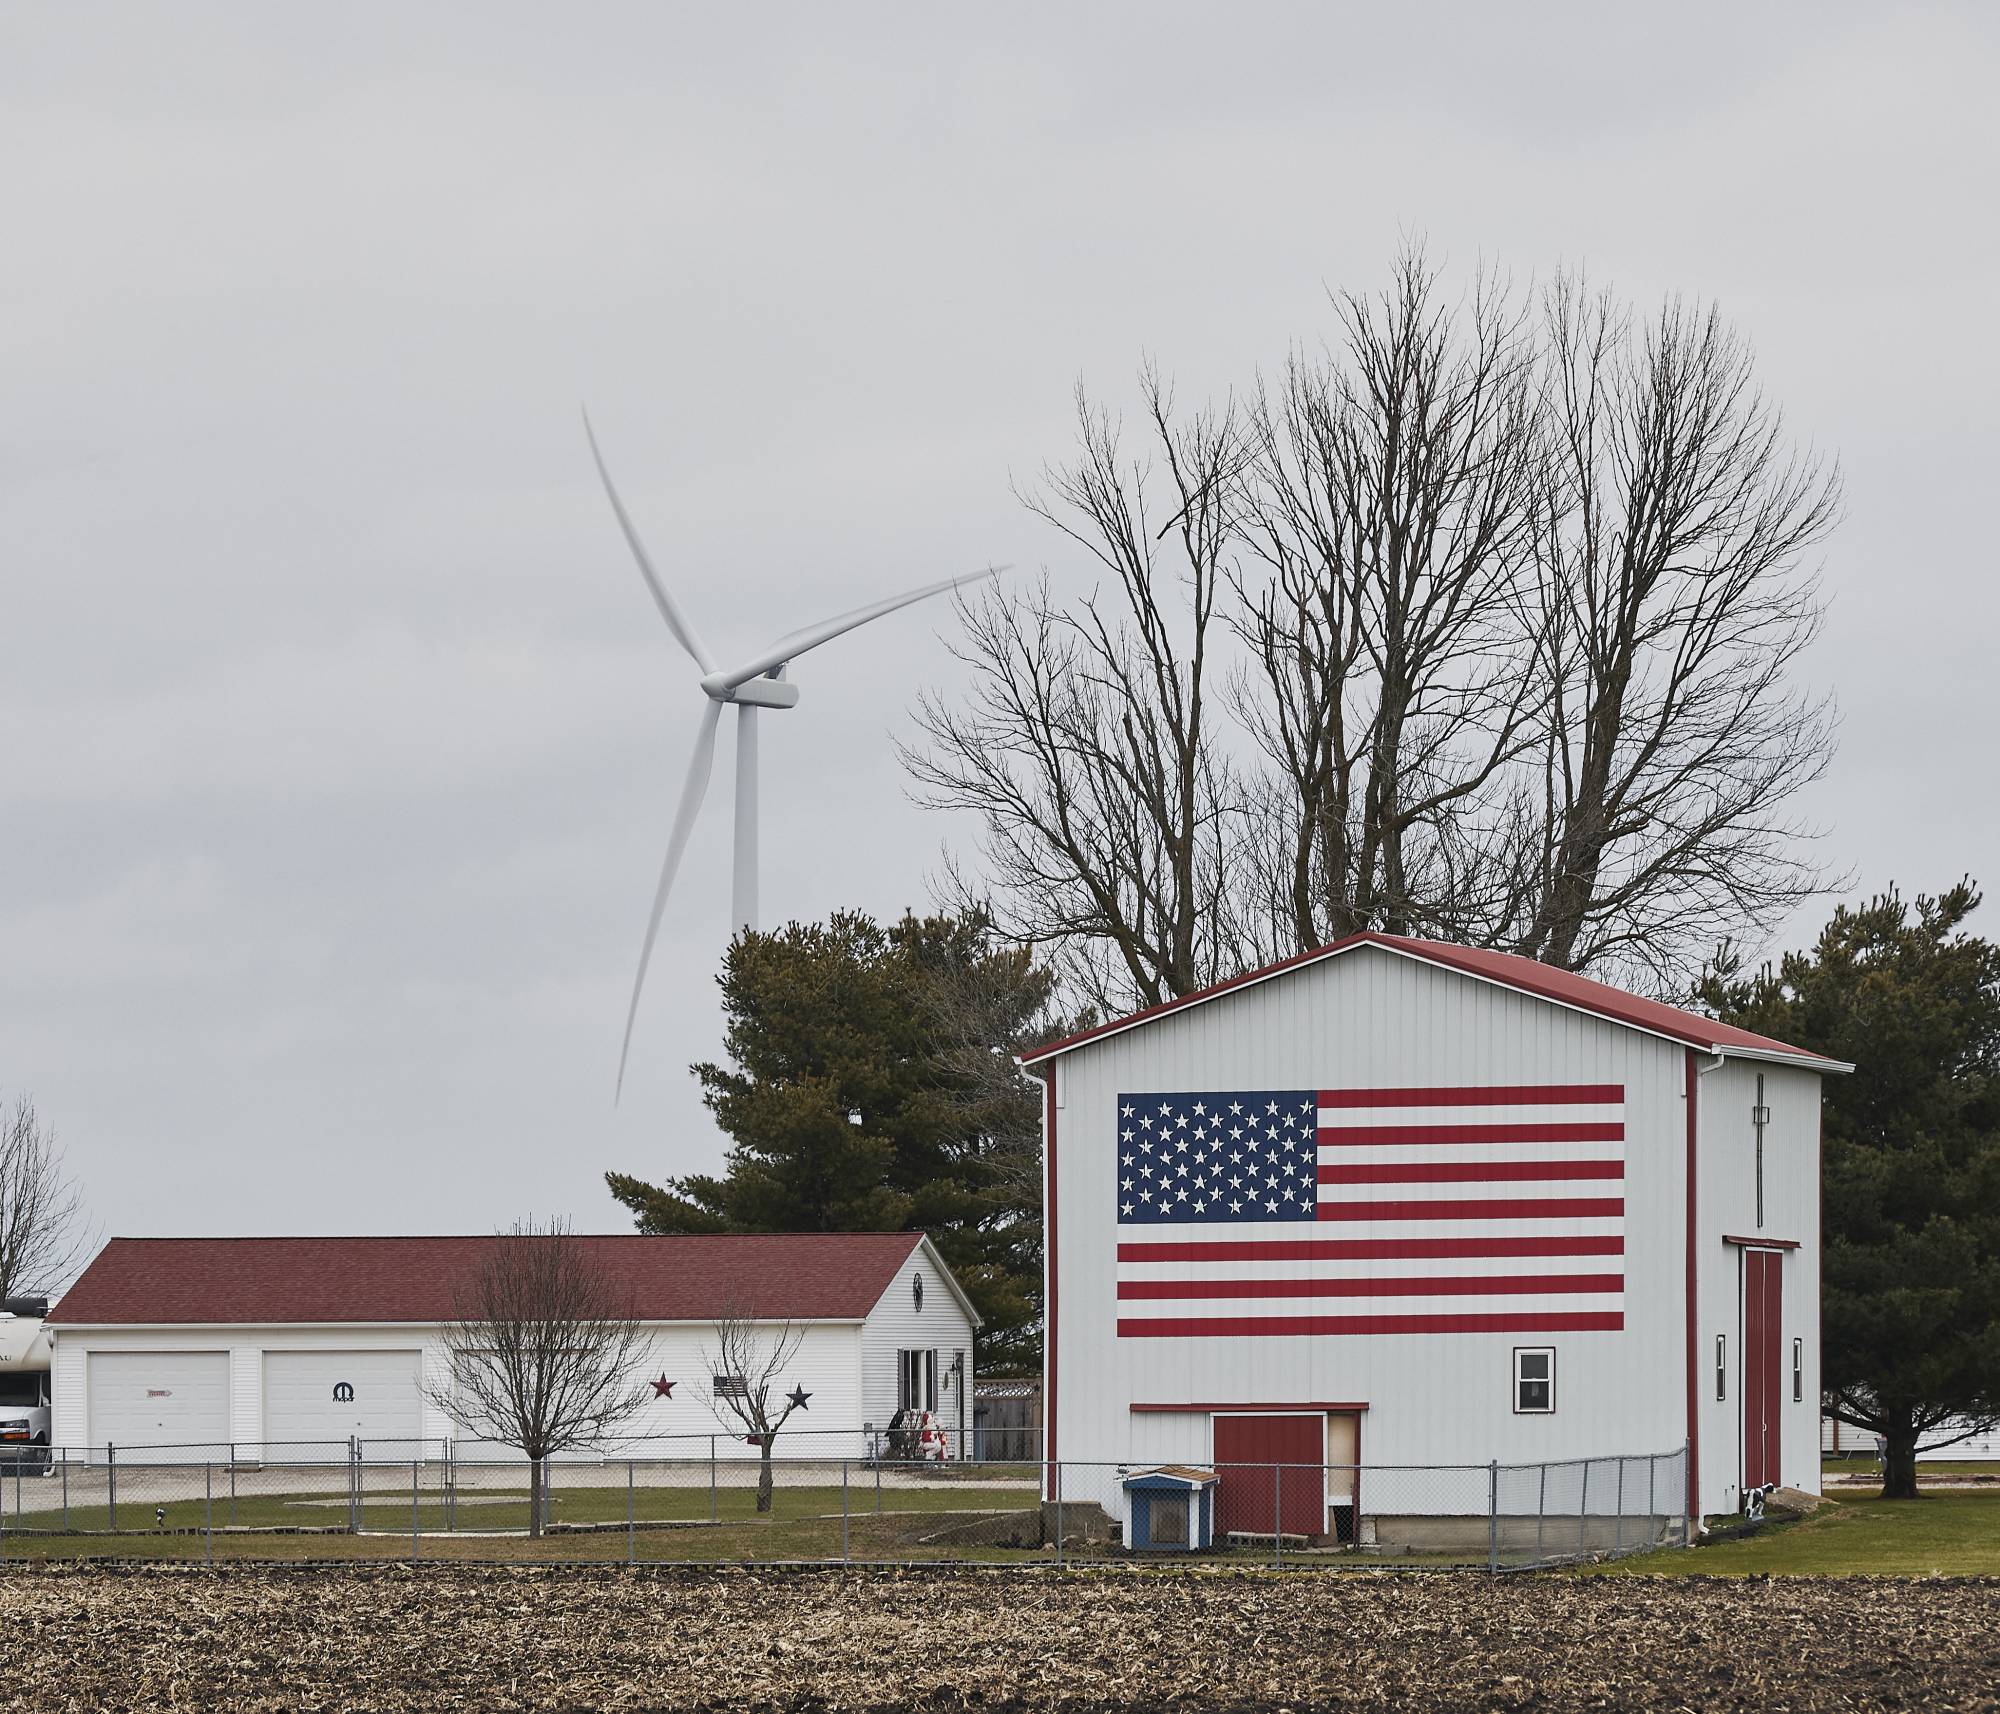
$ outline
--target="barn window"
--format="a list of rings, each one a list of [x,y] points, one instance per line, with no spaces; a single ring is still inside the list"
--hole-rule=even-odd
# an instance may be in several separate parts
[[[1726,1335],[1718,1334],[1715,1343],[1715,1396],[1718,1401],[1726,1400],[1727,1393]]]
[[[1514,1388],[1514,1409],[1516,1413],[1546,1414],[1554,1411],[1554,1348],[1515,1348],[1513,1354]]]
[[[1802,1339],[1795,1338],[1792,1343],[1792,1395],[1794,1403],[1803,1401],[1803,1344]]]

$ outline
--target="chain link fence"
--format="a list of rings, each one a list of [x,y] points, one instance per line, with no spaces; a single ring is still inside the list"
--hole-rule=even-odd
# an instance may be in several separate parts
[[[529,1464],[519,1456],[440,1443],[329,1443],[218,1447],[56,1449],[44,1464],[0,1464],[0,1559],[15,1562],[116,1558],[797,1564],[1023,1563],[1064,1565],[1192,1556],[1243,1565],[1461,1567],[1500,1572],[1687,1544],[1686,1450],[1518,1465],[1440,1466],[1229,1464],[1199,1468],[1108,1463],[891,1458],[886,1452],[819,1456],[795,1449],[765,1461],[756,1448],[719,1434],[710,1443],[547,1460],[538,1519]]]

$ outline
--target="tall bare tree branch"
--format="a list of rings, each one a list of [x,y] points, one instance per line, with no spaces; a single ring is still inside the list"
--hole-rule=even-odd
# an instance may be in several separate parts
[[[68,1177],[55,1132],[41,1120],[32,1100],[22,1094],[0,1114],[0,1299],[37,1293],[55,1294],[70,1282],[91,1240],[85,1228],[80,1190]]]

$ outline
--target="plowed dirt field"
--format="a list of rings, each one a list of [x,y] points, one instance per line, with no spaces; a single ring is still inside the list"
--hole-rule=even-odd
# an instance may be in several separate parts
[[[228,1567],[218,1571],[152,1567],[14,1572],[0,1578],[0,1707],[50,1714],[68,1710],[969,1709],[1735,1710],[2000,1709],[2000,1581],[1509,1579],[1454,1575],[756,1572]]]

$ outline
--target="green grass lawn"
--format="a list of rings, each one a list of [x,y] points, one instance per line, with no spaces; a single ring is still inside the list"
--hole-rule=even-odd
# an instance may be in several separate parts
[[[950,1485],[875,1488],[872,1481],[852,1480],[845,1495],[837,1484],[775,1485],[771,1513],[759,1518],[754,1488],[706,1485],[638,1486],[629,1493],[623,1485],[561,1487],[559,1475],[549,1512],[553,1524],[625,1524],[629,1514],[641,1524],[818,1519],[830,1515],[836,1525],[844,1508],[853,1519],[883,1515],[1031,1511],[1039,1502],[1033,1485],[976,1488]],[[203,1528],[210,1517],[218,1530],[347,1529],[350,1505],[344,1487],[264,1495],[240,1490],[232,1497],[223,1486],[211,1500],[201,1495],[164,1502],[165,1518],[156,1524],[154,1499],[121,1501],[115,1525],[122,1535]],[[427,1485],[415,1503],[420,1532],[521,1530],[527,1525],[527,1488],[463,1489],[452,1500]],[[371,1487],[359,1512],[362,1530],[409,1533],[412,1520],[412,1491]],[[66,1520],[70,1531],[97,1532],[114,1528],[108,1505],[71,1505]],[[60,1512],[30,1512],[22,1519],[9,1518],[9,1529],[58,1530],[64,1521]]]
[[[1988,1477],[2000,1481],[2000,1461],[1926,1461],[1918,1464],[1919,1480],[1941,1478]],[[1823,1461],[1823,1476],[1828,1479],[1843,1476],[1865,1476],[1879,1479],[1881,1473],[1879,1461],[1872,1457],[1859,1458],[1828,1458]]]
[[[1915,1501],[1884,1501],[1877,1497],[1856,1496],[1834,1500],[1803,1520],[1772,1526],[1753,1537],[1692,1550],[1667,1549],[1578,1571],[1590,1575],[1846,1575],[1937,1576],[2000,1575],[2000,1491],[1935,1492]]]

